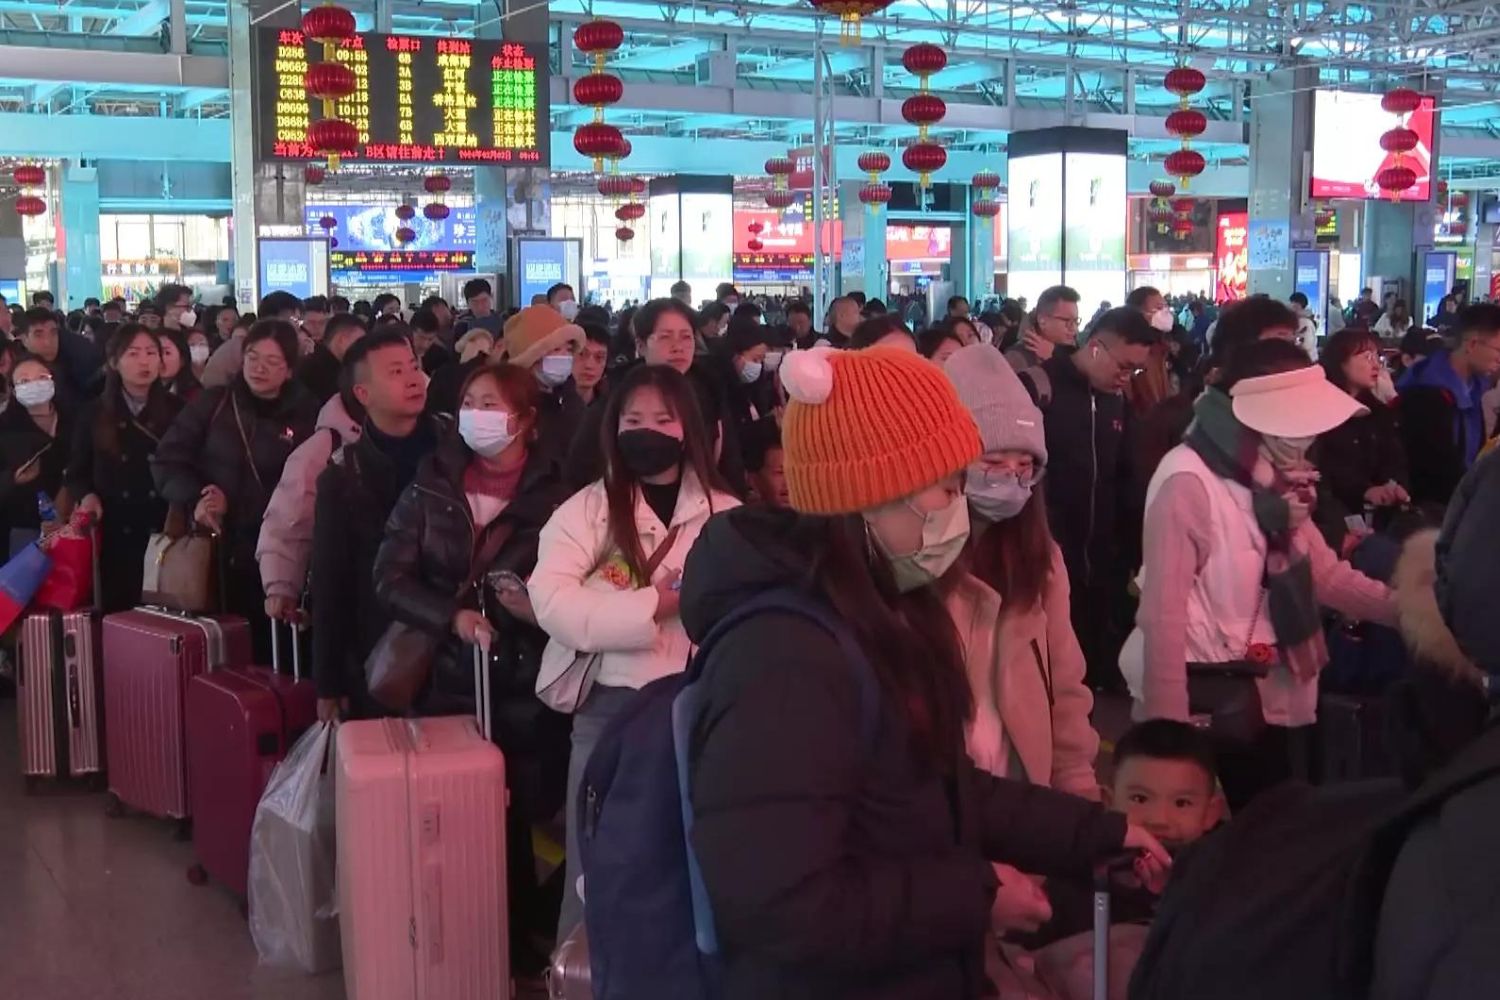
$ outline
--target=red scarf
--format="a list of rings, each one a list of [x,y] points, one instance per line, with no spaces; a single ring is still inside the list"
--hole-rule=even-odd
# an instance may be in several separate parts
[[[515,497],[525,465],[524,461],[507,470],[497,471],[478,461],[471,461],[465,468],[463,486],[466,494],[482,495],[509,501]]]

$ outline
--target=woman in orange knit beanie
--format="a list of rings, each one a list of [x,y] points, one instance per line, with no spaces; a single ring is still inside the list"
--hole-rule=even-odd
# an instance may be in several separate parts
[[[783,426],[785,468],[793,510],[742,508],[710,518],[685,565],[680,609],[689,637],[705,651],[694,664],[696,704],[687,747],[692,846],[712,908],[726,997],[978,997],[986,993],[981,950],[992,921],[999,860],[1046,875],[1087,876],[1094,863],[1128,847],[1141,851],[1138,871],[1153,884],[1163,875],[1167,855],[1149,834],[1082,798],[989,775],[977,769],[964,753],[965,725],[973,706],[958,636],[934,584],[958,559],[970,530],[962,473],[983,451],[979,432],[942,370],[913,352],[876,346],[862,351],[796,351],[785,358],[780,374],[790,399]]]

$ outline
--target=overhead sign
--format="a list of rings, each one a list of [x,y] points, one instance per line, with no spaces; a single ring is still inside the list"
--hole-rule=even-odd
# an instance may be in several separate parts
[[[420,214],[405,223],[396,216],[396,205],[348,204],[309,202],[305,206],[305,233],[310,236],[325,235],[321,222],[324,217],[333,218],[334,226],[327,234],[337,239],[340,251],[410,251],[474,251],[476,244],[476,210],[471,206],[454,207],[444,220],[428,220]],[[403,227],[410,227],[417,238],[409,244],[400,243],[395,234]]]
[[[330,264],[334,271],[405,273],[462,270],[473,270],[473,251],[423,250],[393,251],[333,250],[330,254]]]
[[[337,50],[337,60],[355,71],[357,91],[335,103],[335,116],[357,125],[360,145],[349,158],[356,161],[536,165],[549,164],[549,118],[545,47],[497,40],[375,34],[365,31]],[[321,46],[292,28],[257,28],[257,56],[252,88],[257,124],[257,147],[263,160],[309,160],[315,155],[305,142],[308,126],[323,117],[321,101],[309,95],[303,79],[309,65],[322,60]]]

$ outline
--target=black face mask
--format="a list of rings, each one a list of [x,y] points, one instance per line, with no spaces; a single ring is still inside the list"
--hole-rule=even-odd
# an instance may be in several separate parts
[[[656,476],[681,463],[683,452],[683,441],[679,439],[652,429],[638,428],[619,432],[617,439],[624,467],[636,477]]]

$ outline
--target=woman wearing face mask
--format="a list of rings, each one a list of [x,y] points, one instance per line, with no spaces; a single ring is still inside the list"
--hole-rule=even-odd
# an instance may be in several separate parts
[[[101,594],[96,596],[104,613],[126,610],[140,603],[144,553],[151,534],[161,529],[168,505],[157,495],[149,460],[184,403],[167,389],[160,377],[162,365],[158,336],[142,325],[127,322],[107,343],[108,372],[102,396],[85,404],[79,414],[64,482],[71,496],[82,498],[78,506],[98,519],[106,558],[101,561]]]
[[[974,707],[960,638],[937,586],[962,558],[970,527],[962,472],[982,455],[981,438],[941,370],[912,352],[874,347],[863,351],[809,351],[788,355],[782,374],[791,399],[784,421],[785,465],[793,510],[745,509],[712,520],[688,559],[682,601],[688,634],[700,643],[729,616],[742,614],[702,663],[703,704],[691,726],[688,795],[695,819],[691,842],[706,886],[725,962],[726,997],[979,997],[987,993],[981,953],[995,921],[997,860],[1050,875],[1087,875],[1093,863],[1127,846],[1148,851],[1142,872],[1155,880],[1167,860],[1155,839],[1092,802],[983,772],[965,754],[965,729]],[[822,624],[789,609],[743,610],[748,602],[774,600],[821,611]]]
[[[190,361],[192,349],[181,331],[158,330],[157,335],[160,355],[160,380],[169,393],[185,403],[190,402],[202,393],[202,386]]]
[[[56,402],[56,386],[50,369],[39,359],[28,357],[17,362],[12,372],[12,402],[0,416],[0,516],[10,532],[9,545],[11,554],[37,537],[44,526],[38,507],[38,493],[57,503],[72,442],[73,414]]]
[[[505,322],[503,340],[506,361],[531,372],[539,388],[536,447],[564,457],[583,419],[585,406],[572,385],[573,357],[587,339],[582,328],[564,319],[556,309],[543,305],[523,309]]]
[[[602,729],[640,686],[683,669],[692,647],[677,614],[683,561],[710,515],[739,505],[724,488],[715,470],[694,391],[682,374],[666,366],[648,365],[635,368],[612,393],[604,414],[605,476],[570,498],[542,530],[540,552],[529,586],[537,620],[551,637],[546,663],[564,668],[582,654],[599,654],[592,687],[575,711],[567,799],[571,811],[585,765]],[[579,873],[575,816],[568,816],[567,876],[559,940],[582,918],[581,902],[575,890]],[[548,686],[550,675],[546,664],[538,688]]]
[[[1391,592],[1338,559],[1310,519],[1318,474],[1305,456],[1314,439],[1366,410],[1356,399],[1336,388],[1296,345],[1273,339],[1236,350],[1219,380],[1194,403],[1194,420],[1183,442],[1165,456],[1148,486],[1138,623],[1119,659],[1140,718],[1203,719],[1220,745],[1220,778],[1231,807],[1238,808],[1261,791],[1301,771],[1310,727],[1316,720],[1319,673],[1328,660],[1320,609],[1326,606],[1356,619],[1394,625],[1396,611]]]
[[[203,371],[212,353],[214,342],[204,331],[195,329],[187,334],[186,341],[188,350],[189,366],[194,377],[201,380]]]
[[[513,906],[511,924],[513,961],[529,975],[540,971],[546,960],[529,939],[552,933],[558,916],[555,906],[548,908],[538,891],[529,827],[552,818],[562,805],[568,756],[568,717],[547,709],[534,695],[536,677],[547,635],[537,627],[524,582],[535,567],[539,532],[564,498],[557,458],[536,448],[539,387],[528,370],[504,363],[472,371],[461,388],[457,435],[447,438],[423,464],[393,510],[374,567],[377,597],[394,619],[445,637],[417,706],[422,714],[454,714],[473,711],[472,645],[488,647],[495,742],[504,750],[512,802],[507,812],[507,853]]]

